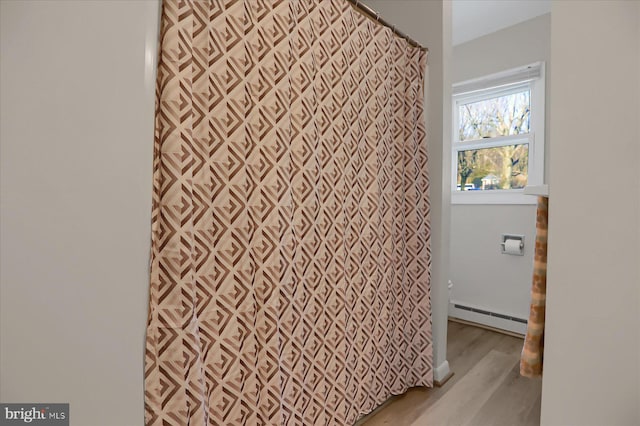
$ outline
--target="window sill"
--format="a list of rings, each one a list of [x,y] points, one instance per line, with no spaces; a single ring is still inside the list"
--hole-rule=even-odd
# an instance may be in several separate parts
[[[498,205],[535,205],[537,201],[536,197],[524,194],[524,190],[501,190],[488,192],[484,191],[452,191],[451,198],[451,204]]]
[[[541,185],[536,185],[526,186],[524,189],[523,193],[527,195],[539,196],[543,196],[548,197],[549,195],[549,188],[548,184],[545,184]]]

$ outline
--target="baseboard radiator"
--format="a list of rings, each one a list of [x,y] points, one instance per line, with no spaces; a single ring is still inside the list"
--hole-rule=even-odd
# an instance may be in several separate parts
[[[520,323],[527,324],[527,319],[520,318],[498,313],[459,304],[452,304],[455,308],[476,313],[492,317],[499,318],[506,320]]]

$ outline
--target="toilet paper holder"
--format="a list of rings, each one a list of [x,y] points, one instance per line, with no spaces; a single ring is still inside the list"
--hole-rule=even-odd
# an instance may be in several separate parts
[[[500,245],[502,254],[508,254],[513,255],[524,256],[524,235],[502,234],[501,237],[501,241]],[[512,243],[506,244],[510,240],[515,242],[518,244]],[[518,250],[514,251],[514,248]]]

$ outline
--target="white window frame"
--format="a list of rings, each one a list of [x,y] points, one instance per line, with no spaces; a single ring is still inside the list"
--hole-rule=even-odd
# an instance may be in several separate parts
[[[524,189],[495,190],[487,191],[457,191],[457,180],[458,152],[462,151],[528,143],[528,167],[527,186],[535,186],[544,184],[545,78],[544,62],[536,63],[494,74],[480,78],[459,83],[453,85],[453,110],[451,188],[451,204],[536,204],[536,198],[524,194]],[[529,133],[525,134],[464,141],[459,141],[459,105],[520,92],[530,89],[531,110]]]

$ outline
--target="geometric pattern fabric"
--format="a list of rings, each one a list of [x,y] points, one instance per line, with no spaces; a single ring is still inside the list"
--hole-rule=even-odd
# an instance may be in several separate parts
[[[423,86],[427,52],[415,47],[357,11],[345,0],[172,1],[163,3],[156,93],[150,293],[145,362],[145,420],[147,425],[348,425],[408,387],[432,385],[429,204]]]

